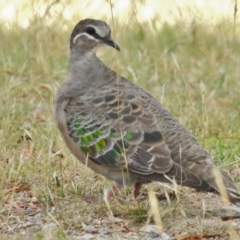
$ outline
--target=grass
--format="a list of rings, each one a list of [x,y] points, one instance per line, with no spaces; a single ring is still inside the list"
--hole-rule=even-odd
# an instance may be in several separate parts
[[[9,28],[2,26],[0,30],[0,99],[1,103],[0,114],[0,189],[0,207],[1,211],[0,220],[2,225],[12,224],[13,215],[5,211],[7,202],[18,203],[26,192],[31,201],[34,196],[48,214],[44,217],[44,223],[55,222],[59,225],[54,237],[56,239],[65,239],[67,230],[72,229],[82,232],[81,222],[91,224],[97,220],[109,219],[109,210],[105,203],[93,204],[83,200],[84,195],[102,196],[103,189],[111,186],[111,182],[83,167],[67,150],[60,136],[55,124],[52,109],[53,100],[56,89],[63,80],[66,74],[68,54],[68,38],[73,27],[72,23],[62,20],[51,26],[45,24],[44,20],[35,18],[27,29],[22,29],[16,22]],[[104,47],[98,54],[106,64],[131,81],[141,86],[157,99],[185,126],[190,129],[205,148],[211,153],[217,164],[231,172],[236,179],[239,173],[239,160],[240,152],[239,139],[240,86],[239,77],[240,52],[238,34],[230,19],[224,19],[215,25],[194,22],[188,24],[183,20],[178,20],[174,25],[164,24],[159,29],[156,18],[150,22],[141,24],[134,22],[128,25],[120,25],[116,20],[113,32],[115,41],[120,45],[121,53]],[[176,234],[186,232],[198,234],[207,233],[227,233],[227,227],[222,223],[216,226],[209,227],[202,217],[201,200],[199,209],[193,206],[199,206],[190,190],[186,190],[170,205],[166,202],[160,202],[161,215],[164,229]],[[138,227],[147,222],[153,222],[153,217],[149,217],[151,206],[147,199],[137,203],[131,197],[130,191],[122,193],[122,199],[109,204],[114,217],[127,220],[132,228]],[[189,217],[198,215],[200,219],[199,227],[179,227],[183,217],[187,222]],[[199,193],[207,201],[211,201],[212,195]],[[32,233],[38,239],[43,239],[44,233]],[[2,239],[8,239],[7,233],[2,233]],[[178,227],[174,228],[172,224],[173,218]],[[159,183],[155,185],[159,192]],[[113,222],[113,228],[118,228]]]

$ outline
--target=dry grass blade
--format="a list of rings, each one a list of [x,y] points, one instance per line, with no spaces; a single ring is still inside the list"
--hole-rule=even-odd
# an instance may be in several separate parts
[[[159,202],[154,192],[153,193],[153,188],[150,184],[148,187],[148,194],[149,198],[150,208],[151,209],[150,212],[154,219],[155,224],[158,226],[160,231],[164,231],[163,225],[161,217],[160,212]]]
[[[227,192],[226,188],[223,181],[222,176],[219,170],[215,168],[214,171],[215,180],[217,185],[220,192],[220,194],[222,198],[222,200],[225,205],[229,205],[230,203]]]

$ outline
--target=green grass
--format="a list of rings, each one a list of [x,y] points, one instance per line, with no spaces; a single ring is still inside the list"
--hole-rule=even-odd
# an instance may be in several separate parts
[[[80,214],[86,223],[91,223],[94,218],[108,218],[108,209],[104,203],[92,204],[83,200],[84,195],[102,196],[103,189],[111,186],[111,182],[83,167],[69,152],[66,148],[55,125],[52,108],[54,96],[57,88],[64,78],[67,70],[69,36],[73,27],[72,23],[63,21],[54,22],[54,26],[46,25],[43,20],[35,19],[26,30],[13,23],[10,29],[3,26],[0,29],[0,145],[0,189],[0,209],[4,208],[6,201],[12,197],[16,199],[19,195],[8,193],[11,188],[25,186],[30,188],[31,193],[45,208],[55,206],[54,217],[60,226],[55,235],[56,239],[64,239],[64,231],[72,228],[79,230],[81,226],[74,216]],[[108,48],[100,50],[99,55],[106,64],[131,81],[141,86],[157,99],[185,126],[190,129],[201,143],[205,147],[220,166],[234,173],[239,169],[240,146],[239,141],[240,83],[239,79],[240,73],[240,52],[237,28],[233,33],[234,26],[231,20],[224,19],[216,25],[208,25],[196,22],[187,26],[184,21],[177,21],[175,25],[163,24],[161,28],[156,27],[157,20],[147,23],[141,24],[134,22],[128,25],[119,25],[116,20],[112,36],[122,49],[120,53]],[[131,194],[122,193],[124,197],[128,196],[128,200],[114,202],[110,204],[114,216],[132,221],[132,226],[137,226],[148,219],[150,206],[148,200],[138,203],[131,199]],[[186,211],[188,207],[184,197],[178,201],[174,200],[170,207],[167,203],[161,203],[163,223],[165,230],[171,225],[171,219],[181,216],[180,208]],[[11,216],[1,213],[0,219],[3,224],[11,220]],[[34,236],[38,239],[44,239],[41,232]],[[58,180],[54,179],[54,173],[58,175]],[[196,228],[195,233],[203,231]],[[211,228],[210,233],[215,231]]]

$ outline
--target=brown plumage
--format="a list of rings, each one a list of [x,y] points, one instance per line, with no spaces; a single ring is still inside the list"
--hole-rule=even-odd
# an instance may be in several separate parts
[[[110,37],[110,29],[106,23],[100,20],[86,19],[78,23],[71,34],[70,43],[71,51],[67,76],[58,91],[55,100],[55,114],[58,127],[68,147],[75,156],[94,171],[103,175],[109,179],[114,180],[117,186],[130,183],[135,184],[135,193],[136,197],[142,184],[153,181],[170,182],[174,180],[179,184],[201,190],[220,192],[214,177],[214,169],[218,169],[214,164],[210,156],[189,132],[158,102],[150,95],[142,89],[120,76],[101,62],[94,52],[101,46],[108,45],[120,50]],[[237,187],[224,171],[219,170],[228,193],[228,197],[231,202],[240,205],[240,197]]]

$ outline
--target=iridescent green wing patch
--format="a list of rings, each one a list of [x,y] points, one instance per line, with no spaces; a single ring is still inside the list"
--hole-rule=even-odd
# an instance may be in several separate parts
[[[99,160],[106,165],[113,166],[119,166],[119,160],[124,158],[124,153],[125,155],[130,145],[125,141],[126,140],[121,139],[117,141],[111,149],[104,154],[99,157]]]
[[[96,142],[100,139],[103,134],[103,133],[105,130],[105,128],[98,124],[95,124],[91,122],[87,125],[84,125],[84,123],[82,119],[80,118],[76,118],[75,120],[71,119],[68,124],[69,135],[73,138],[74,142],[79,143],[80,146],[88,146],[92,143]]]
[[[132,144],[136,145],[136,140],[141,139],[142,134],[129,132],[125,133],[120,133],[117,128],[113,127],[107,126],[106,122],[100,123],[101,119],[87,122],[79,117],[75,119],[71,119],[69,124],[69,129],[70,135],[73,139],[79,146],[82,152],[105,165],[114,166],[118,166],[119,162],[123,161],[123,160],[128,153],[129,148]],[[73,126],[72,129],[70,126]]]

